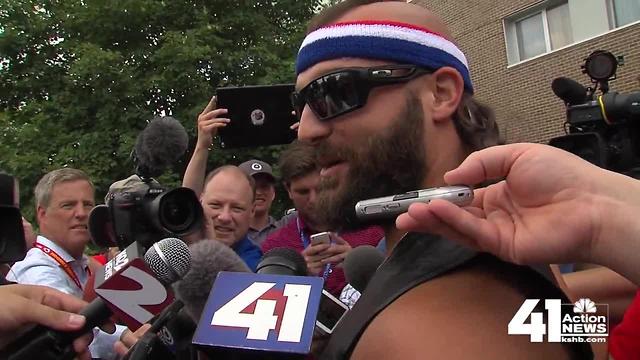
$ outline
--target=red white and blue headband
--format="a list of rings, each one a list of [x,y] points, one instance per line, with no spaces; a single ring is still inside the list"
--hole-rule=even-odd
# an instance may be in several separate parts
[[[336,23],[316,30],[308,34],[301,45],[296,62],[296,74],[299,74],[317,63],[328,60],[346,57],[386,60],[404,64],[411,64],[435,70],[445,66],[453,67],[461,74],[464,81],[465,91],[473,94],[473,87],[466,57],[456,45],[439,34],[421,27],[406,23],[387,21],[355,21]]]

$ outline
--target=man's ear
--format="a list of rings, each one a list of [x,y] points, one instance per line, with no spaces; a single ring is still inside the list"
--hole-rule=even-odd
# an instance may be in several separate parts
[[[290,187],[290,183],[286,182],[283,182],[283,185],[287,192],[290,199],[292,199],[292,195]]]
[[[456,111],[462,98],[464,90],[464,82],[462,77],[458,71],[451,67],[444,67],[439,69],[432,74],[433,84],[432,88],[433,92],[433,102],[432,117],[434,122],[448,121]]]
[[[41,224],[42,220],[46,214],[46,210],[43,206],[39,205],[38,204],[36,211],[36,216],[38,224],[39,225]]]

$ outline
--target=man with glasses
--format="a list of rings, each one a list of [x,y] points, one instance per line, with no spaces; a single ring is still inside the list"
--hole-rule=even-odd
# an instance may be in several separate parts
[[[347,0],[325,10],[312,19],[308,33],[300,48],[296,64],[297,80],[292,100],[300,122],[297,136],[315,147],[321,169],[317,203],[322,223],[344,230],[364,226],[355,216],[354,206],[357,201],[443,185],[443,173],[456,167],[472,152],[499,143],[499,134],[491,109],[476,102],[467,60],[440,19],[422,7],[398,1],[383,2]],[[568,301],[557,287],[534,269],[509,264],[487,254],[481,254],[434,235],[413,233],[404,234],[395,227],[395,219],[377,223],[385,228],[388,257],[373,277],[362,297],[336,329],[323,355],[327,359],[358,358],[404,359],[409,358],[563,358],[592,356],[589,348],[579,344],[574,349],[555,343],[531,343],[528,336],[510,336],[507,332],[509,322],[526,298],[559,298]]]

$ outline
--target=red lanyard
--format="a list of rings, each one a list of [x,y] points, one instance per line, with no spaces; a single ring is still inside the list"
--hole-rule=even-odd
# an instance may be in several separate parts
[[[39,249],[43,252],[48,255],[58,263],[69,277],[70,277],[80,290],[82,290],[82,286],[80,282],[78,277],[69,264],[58,254],[53,250],[46,246],[37,242],[33,246]]]

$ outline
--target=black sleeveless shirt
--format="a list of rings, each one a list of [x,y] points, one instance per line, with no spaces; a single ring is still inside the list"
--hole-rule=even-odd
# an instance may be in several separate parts
[[[320,358],[324,360],[343,359],[349,358],[364,331],[372,320],[382,311],[404,293],[430,280],[453,270],[459,270],[469,266],[479,266],[490,271],[517,290],[526,298],[547,298],[562,299],[564,303],[570,302],[561,290],[549,280],[553,277],[547,265],[538,270],[505,262],[491,255],[477,252],[437,236],[427,234],[409,233],[395,247],[389,257],[375,273],[362,296],[351,310],[347,313],[333,333],[325,349]],[[565,343],[573,359],[593,359],[593,354],[589,345],[581,343]]]

